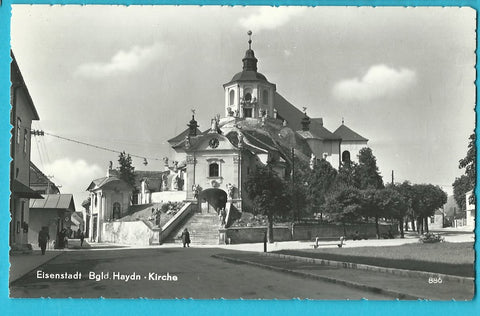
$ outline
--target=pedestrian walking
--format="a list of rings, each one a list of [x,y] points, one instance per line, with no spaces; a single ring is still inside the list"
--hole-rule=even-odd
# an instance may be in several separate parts
[[[80,231],[79,236],[81,249],[83,246],[83,244],[85,236],[83,231]]]
[[[50,238],[47,227],[42,227],[42,228],[38,235],[38,244],[41,249],[42,256],[43,255],[45,255],[47,244]]]
[[[181,237],[182,239],[183,247],[189,247],[189,245],[191,241],[190,239],[190,235],[187,229],[186,227],[182,233]]]

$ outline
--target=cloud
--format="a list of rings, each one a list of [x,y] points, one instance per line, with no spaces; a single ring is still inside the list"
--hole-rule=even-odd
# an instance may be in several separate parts
[[[378,64],[370,67],[363,77],[359,78],[346,79],[339,82],[333,87],[333,93],[336,98],[347,101],[370,101],[375,99],[393,97],[397,96],[408,89],[415,84],[417,78],[415,71],[405,68],[395,69],[382,64]]]
[[[255,13],[245,18],[241,18],[239,21],[240,25],[246,28],[251,29],[257,32],[264,29],[273,29],[282,25],[286,23],[293,17],[299,15],[304,12],[306,8],[302,7],[262,7]]]
[[[167,56],[165,46],[159,43],[154,43],[153,45],[141,47],[136,45],[127,50],[120,50],[113,55],[108,62],[97,62],[85,63],[78,66],[75,72],[75,75],[85,77],[102,78],[121,73],[128,73],[141,68],[162,56]]]
[[[79,193],[84,192],[91,181],[104,175],[105,171],[96,164],[90,165],[85,160],[79,159],[74,161],[68,158],[61,158],[49,164],[45,165],[45,169],[50,174],[54,175],[53,182],[58,185],[62,185],[60,191],[63,193]]]

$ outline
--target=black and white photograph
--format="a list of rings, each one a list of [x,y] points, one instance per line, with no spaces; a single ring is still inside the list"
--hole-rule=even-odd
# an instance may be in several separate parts
[[[19,5],[12,5],[11,28],[11,123],[10,162],[9,298],[104,298],[293,300],[391,300],[472,301],[475,291],[476,147],[475,143],[476,11],[468,7],[395,7],[215,6]]]

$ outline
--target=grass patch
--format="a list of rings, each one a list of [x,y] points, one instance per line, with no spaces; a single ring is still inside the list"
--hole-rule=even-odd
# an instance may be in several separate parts
[[[420,244],[409,244],[398,246],[372,247],[340,248],[325,248],[302,250],[283,250],[276,252],[279,253],[305,257],[347,262],[402,269],[424,271],[470,277],[474,277],[474,265],[475,255],[473,242],[457,243],[450,243]]]

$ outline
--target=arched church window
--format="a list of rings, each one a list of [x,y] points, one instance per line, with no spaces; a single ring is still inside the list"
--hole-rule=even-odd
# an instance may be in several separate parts
[[[350,159],[350,152],[348,151],[344,151],[342,154],[342,162],[346,162],[350,161],[351,157]]]
[[[235,91],[233,90],[232,89],[229,93],[229,103],[230,105],[234,105],[235,95]]]
[[[249,102],[250,101],[252,100],[252,96],[250,92],[247,92],[244,97],[245,101]]]
[[[217,163],[211,163],[209,166],[209,177],[219,177],[219,164]]]
[[[113,205],[113,219],[117,219],[120,218],[121,211],[121,207],[120,203],[116,202]]]
[[[263,104],[268,104],[269,100],[268,99],[268,90],[263,90],[262,92],[262,96]]]

